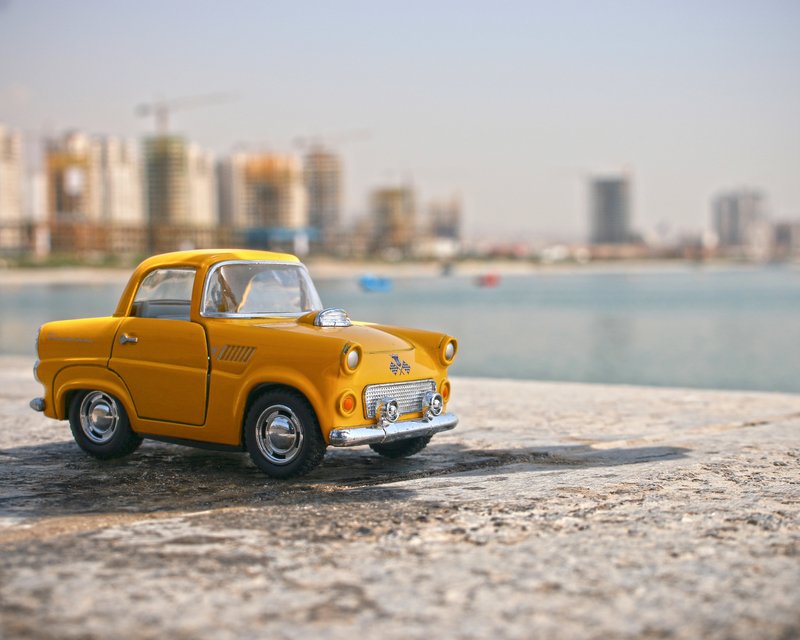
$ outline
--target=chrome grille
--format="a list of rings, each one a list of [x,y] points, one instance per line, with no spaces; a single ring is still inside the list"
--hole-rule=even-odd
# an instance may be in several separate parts
[[[367,418],[374,418],[376,414],[376,407],[380,400],[386,397],[394,398],[398,402],[400,414],[414,413],[421,411],[421,405],[425,393],[429,391],[436,391],[436,386],[433,379],[424,380],[373,385],[365,387],[364,394],[364,400]]]

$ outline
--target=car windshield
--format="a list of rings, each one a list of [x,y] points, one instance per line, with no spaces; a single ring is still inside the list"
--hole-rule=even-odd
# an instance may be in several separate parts
[[[321,301],[307,272],[302,265],[253,262],[230,262],[214,268],[208,278],[204,293],[203,314],[209,316],[237,316],[292,315],[322,309]]]

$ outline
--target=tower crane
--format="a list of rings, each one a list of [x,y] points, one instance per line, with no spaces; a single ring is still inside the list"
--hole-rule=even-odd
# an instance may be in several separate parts
[[[228,102],[234,100],[234,96],[227,93],[218,92],[208,94],[184,97],[166,100],[156,100],[152,102],[139,104],[135,109],[135,113],[141,117],[155,116],[156,134],[162,136],[168,134],[170,114],[175,111],[184,110]]]
[[[293,139],[293,143],[296,147],[310,150],[316,148],[331,146],[335,147],[347,143],[367,140],[371,138],[371,132],[366,129],[357,129],[348,131],[342,131],[326,134],[316,134],[308,136],[298,136]]]

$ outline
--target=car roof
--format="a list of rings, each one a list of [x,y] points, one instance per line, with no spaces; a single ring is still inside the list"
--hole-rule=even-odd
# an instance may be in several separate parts
[[[134,271],[120,299],[113,315],[119,317],[127,314],[140,281],[147,273],[155,269],[169,267],[189,267],[197,269],[200,273],[217,263],[227,261],[255,261],[300,264],[300,260],[295,256],[290,254],[262,251],[239,249],[205,249],[174,252],[156,255],[146,259]]]
[[[198,267],[207,266],[223,261],[234,260],[288,262],[300,262],[296,256],[290,254],[264,251],[240,249],[203,249],[197,250],[181,251],[155,255],[142,262],[138,269],[147,271],[162,266],[174,265],[193,266]]]

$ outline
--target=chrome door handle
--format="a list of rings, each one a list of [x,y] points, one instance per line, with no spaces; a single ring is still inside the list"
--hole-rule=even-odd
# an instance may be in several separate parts
[[[138,337],[132,336],[126,335],[128,334],[122,334],[120,337],[120,344],[125,345],[123,344],[130,343],[138,343]]]

